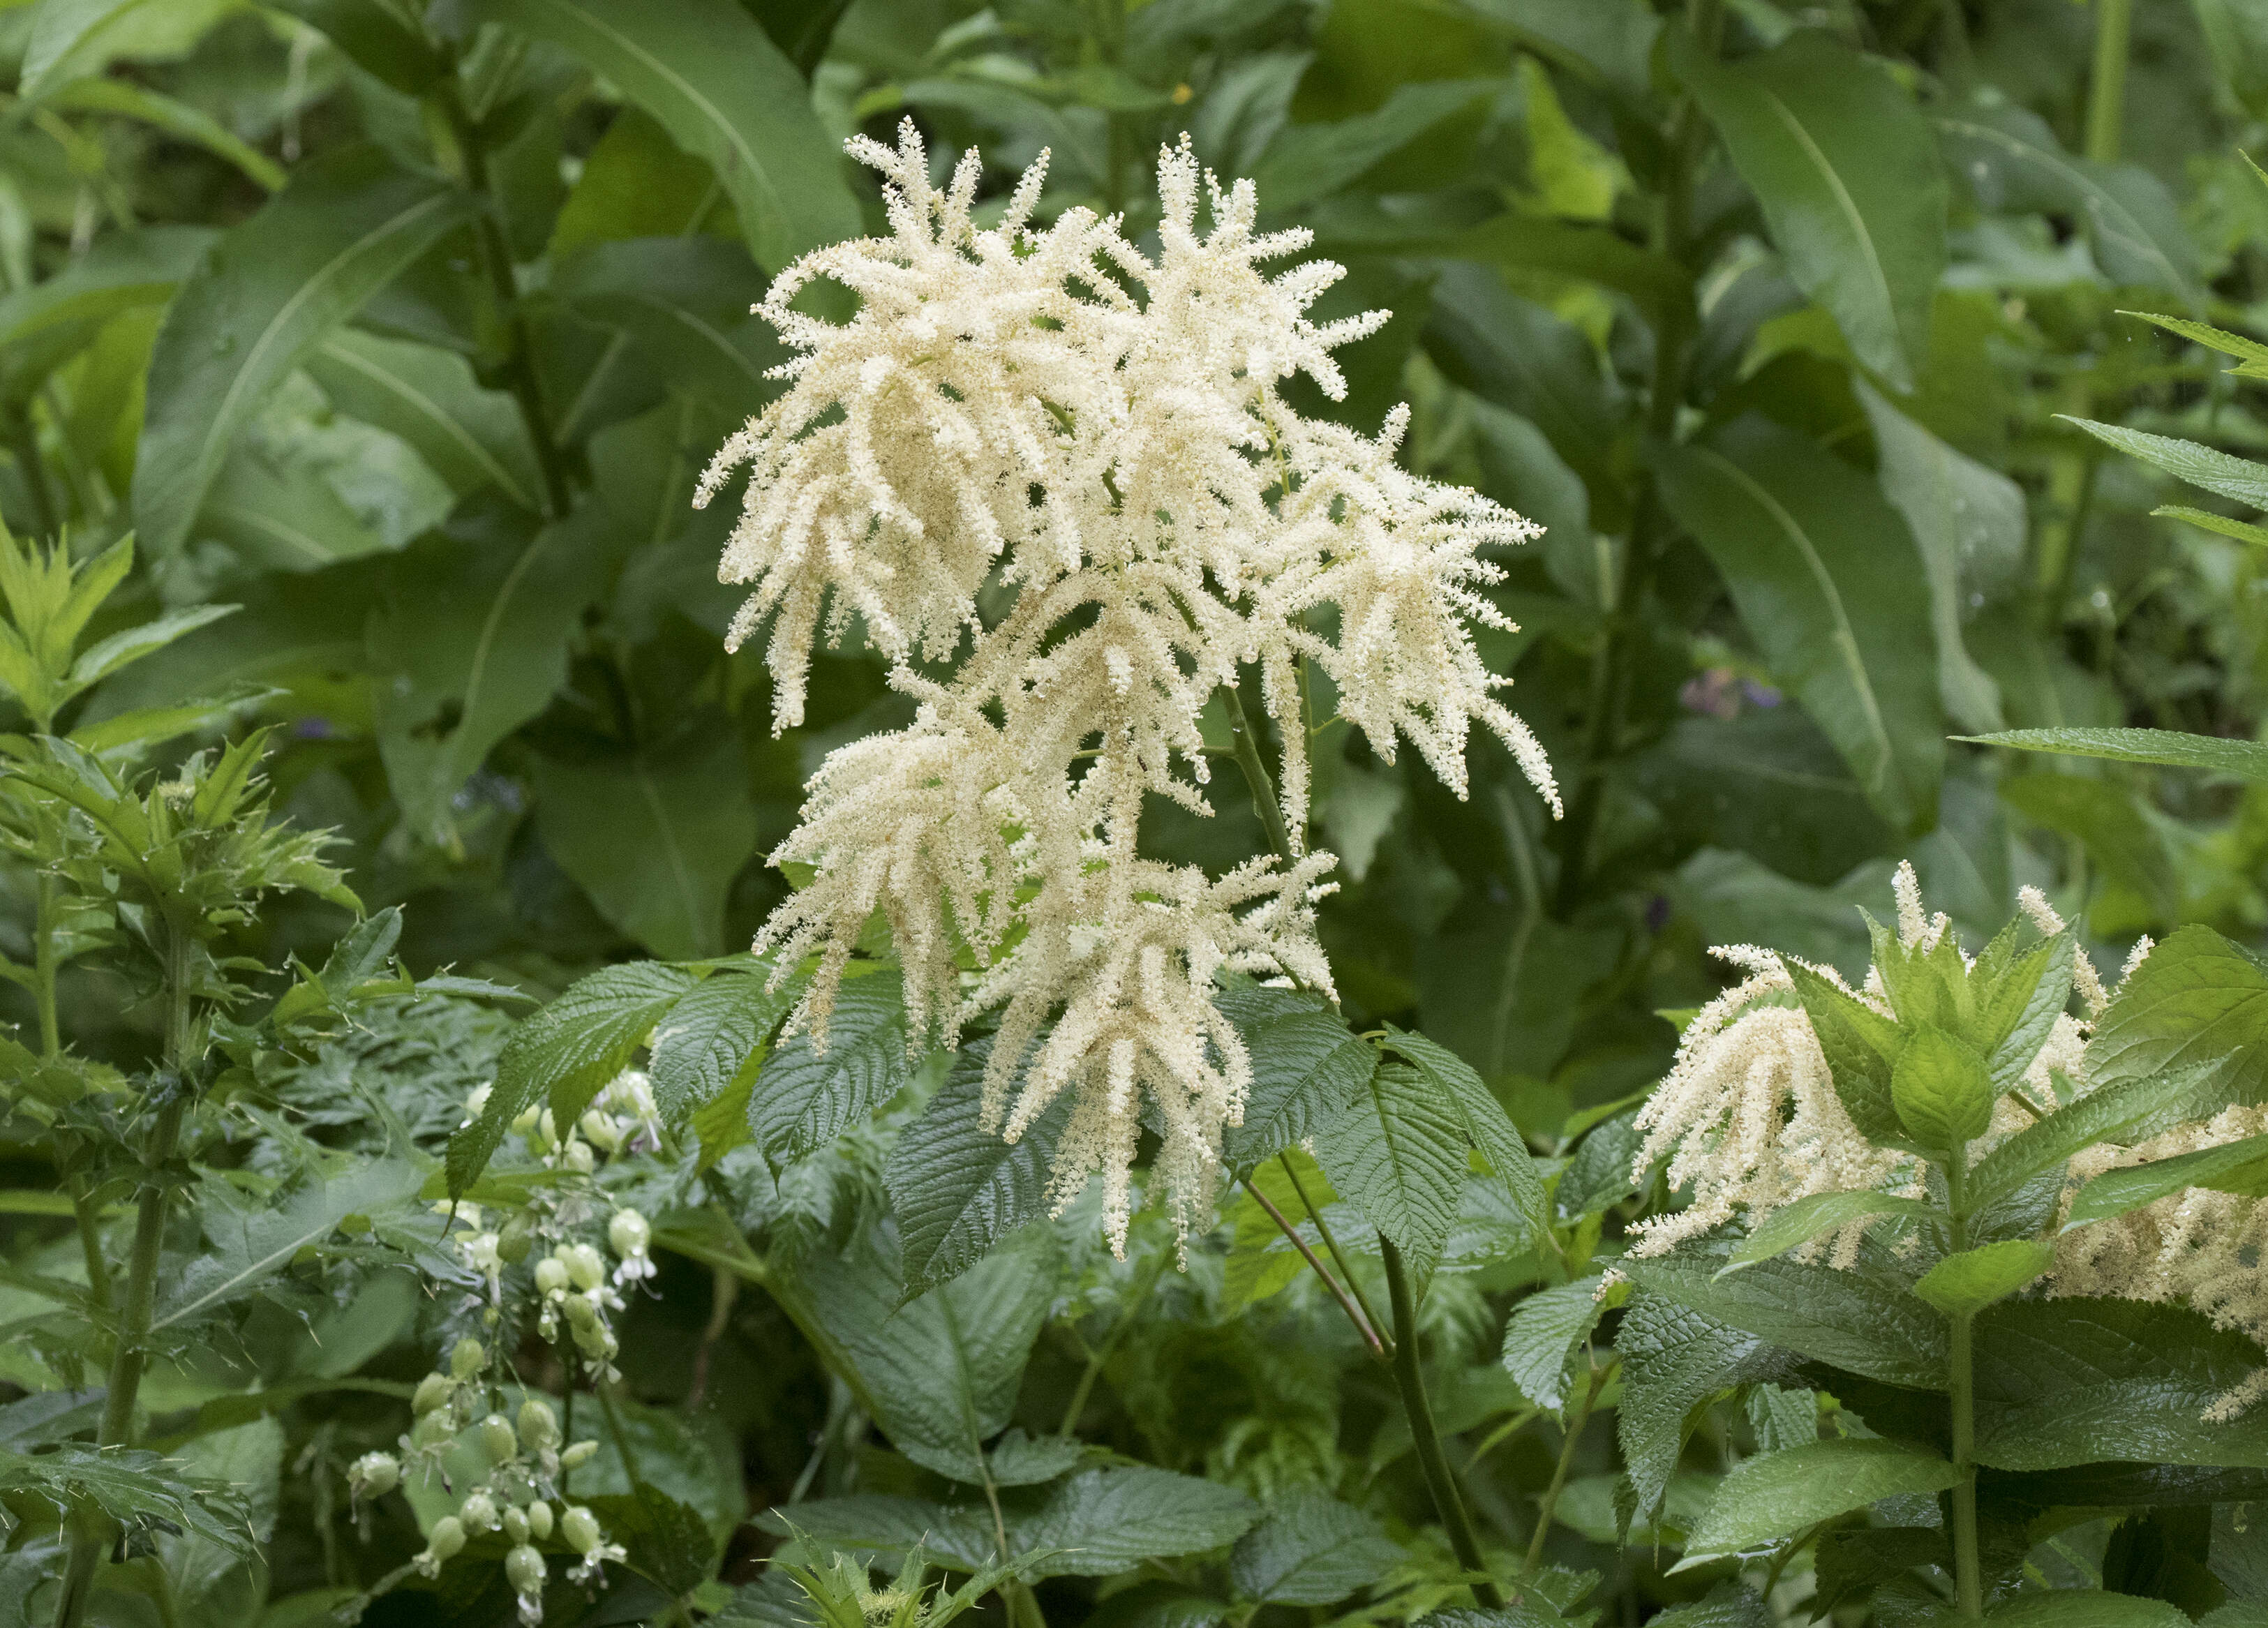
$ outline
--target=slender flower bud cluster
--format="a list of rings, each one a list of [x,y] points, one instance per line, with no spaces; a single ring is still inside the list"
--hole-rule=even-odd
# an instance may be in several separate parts
[[[995,226],[977,225],[974,152],[940,192],[909,122],[895,151],[860,137],[850,151],[883,173],[893,236],[821,249],[787,269],[758,308],[795,350],[789,390],[720,450],[700,489],[704,505],[745,464],[749,483],[720,575],[752,586],[732,642],[766,624],[777,727],[799,723],[813,644],[861,628],[918,710],[911,725],[833,751],[811,783],[803,822],[772,857],[813,873],[757,939],[786,969],[815,953],[820,969],[791,1022],[822,1044],[833,996],[864,926],[879,910],[893,931],[915,1028],[953,1038],[976,1012],[1005,1004],[983,1100],[988,1123],[1013,1139],[1064,1090],[1077,1101],[1053,1175],[1058,1205],[1101,1171],[1113,1241],[1123,1245],[1145,1103],[1165,1133],[1159,1171],[1184,1228],[1208,1215],[1223,1126],[1240,1121],[1250,1062],[1212,999],[1220,974],[1287,975],[1329,989],[1313,912],[1334,858],[1302,848],[1309,792],[1303,680],[1328,677],[1342,715],[1389,762],[1404,736],[1462,795],[1464,746],[1475,721],[1498,735],[1557,809],[1548,762],[1475,650],[1471,625],[1508,626],[1484,591],[1503,574],[1478,551],[1535,535],[1535,526],[1475,495],[1410,475],[1395,462],[1408,414],[1398,409],[1375,439],[1295,413],[1281,387],[1302,372],[1334,400],[1345,393],[1331,350],[1376,329],[1384,312],[1317,325],[1303,313],[1342,269],[1316,261],[1269,277],[1260,266],[1306,247],[1305,232],[1257,234],[1252,184],[1221,190],[1183,146],[1161,154],[1160,251],[1152,257],[1083,208],[1035,227],[1045,158],[1024,176]],[[1142,814],[1152,798],[1210,814],[1204,708],[1250,665],[1285,744],[1279,799],[1293,851],[1215,876],[1142,851]],[[797,292],[819,277],[850,289],[861,309],[839,326],[795,311]]]

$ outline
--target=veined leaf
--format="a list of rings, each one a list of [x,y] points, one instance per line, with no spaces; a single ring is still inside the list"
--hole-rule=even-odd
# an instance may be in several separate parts
[[[758,1145],[775,1169],[807,1156],[895,1096],[909,1078],[902,976],[893,968],[845,979],[838,991],[828,1022],[826,1050],[817,1050],[809,1034],[798,1034],[771,1050],[755,1082],[748,1109],[748,1122]]]
[[[1253,1075],[1241,1124],[1225,1131],[1223,1157],[1233,1170],[1246,1169],[1315,1134],[1355,1100],[1378,1064],[1375,1049],[1352,1034],[1322,998],[1309,992],[1256,986],[1226,991],[1219,999],[1219,1010],[1236,1026],[1251,1057]]]
[[[2268,508],[2268,467],[2189,441],[2066,415],[2057,415],[2111,446],[2150,464],[2189,483],[2260,508]]]
[[[2010,1239],[1948,1255],[1916,1282],[1914,1293],[1953,1318],[1970,1315],[2018,1291],[2036,1279],[2053,1264],[2053,1245],[2031,1239]]]
[[[2183,1628],[2192,1620],[2177,1607],[2161,1600],[2096,1590],[2059,1589],[2020,1592],[1989,1611],[1984,1619],[1993,1628]]]
[[[1316,1489],[1293,1489],[1272,1498],[1260,1522],[1238,1540],[1229,1559],[1230,1578],[1240,1596],[1280,1605],[1327,1606],[1380,1580],[1405,1555],[1402,1546],[1389,1538],[1373,1517]]]
[[[198,107],[122,78],[88,77],[67,85],[47,99],[50,106],[136,119],[184,142],[201,146],[233,166],[270,194],[281,189],[287,180],[284,168]]]
[[[1430,1075],[1404,1063],[1385,1063],[1374,1071],[1366,1090],[1315,1138],[1316,1158],[1335,1190],[1409,1256],[1420,1280],[1431,1273],[1454,1219],[1468,1173],[1467,1135],[1460,1111]]]
[[[2268,1196],[2268,1135],[2258,1135],[2191,1153],[2108,1171],[2089,1180],[2077,1195],[2062,1226],[2065,1231],[2117,1217],[2192,1187],[2254,1197]]]
[[[2122,761],[2209,770],[2248,780],[2268,783],[2268,744],[2155,729],[2068,727],[2019,730],[1956,739],[2029,751],[2051,752]]]
[[[114,59],[176,56],[185,54],[227,10],[227,0],[47,0],[37,8],[25,47],[18,94],[27,100],[40,99],[60,86],[100,73]]]
[[[2201,322],[2172,316],[2138,311],[2122,311],[2119,314],[2134,317],[2213,350],[2239,359],[2239,366],[2226,371],[2237,376],[2252,379],[2268,379],[2268,344]]]
[[[1892,1440],[1827,1440],[1750,1457],[1739,1463],[1720,1484],[1705,1516],[1687,1540],[1685,1553],[1674,1572],[1754,1550],[1825,1520],[1891,1496],[1933,1493],[1952,1486],[1961,1477],[1951,1463],[1932,1452]]]
[[[1801,29],[1768,52],[1727,65],[1712,61],[1679,29],[1669,35],[1672,65],[1714,122],[1738,171],[1761,203],[1772,239],[1793,280],[1832,314],[1859,361],[1901,390],[1910,390],[1926,351],[1931,297],[1946,262],[1947,183],[1926,122],[1910,97],[1876,66],[1823,33]]]
[[[2095,1028],[2089,1048],[2090,1073],[2099,1080],[2124,1080],[2130,1076],[2185,1071],[2210,1079],[2216,1066],[2222,1070],[2215,1108],[2229,1103],[2253,1105],[2268,1099],[2268,966],[2241,947],[2205,926],[2193,925],[2179,930],[2157,947],[2127,980]]]
[[[395,169],[373,148],[339,150],[304,167],[275,201],[222,238],[182,285],[159,331],[150,369],[147,407],[131,490],[138,532],[146,546],[161,558],[179,549],[238,430],[316,343],[446,232],[471,218],[471,200],[454,188]]]
[[[491,485],[531,513],[540,509],[541,480],[519,411],[505,393],[481,388],[464,357],[439,347],[387,338],[344,328],[329,334],[306,357],[305,366],[337,409],[406,440],[460,497]]]
[[[1928,1219],[1940,1213],[1926,1202],[1873,1191],[1837,1191],[1810,1195],[1771,1212],[1732,1252],[1726,1271],[1778,1256],[1822,1234],[1873,1215],[1896,1215]]]
[[[808,86],[748,13],[731,0],[674,0],[665,7],[629,0],[480,0],[475,14],[558,45],[582,58],[666,127],[681,147],[709,160],[734,202],[747,241],[758,263],[776,272],[801,253],[858,233],[862,217],[841,171],[842,159],[812,107]]]
[[[2268,546],[2268,528],[2220,514],[2184,505],[2161,505],[2150,511],[2153,516],[2176,519],[2205,530],[2252,544]]]
[[[1253,1525],[1259,1510],[1250,1498],[1235,1487],[1139,1464],[1086,1470],[1052,1489],[1038,1510],[1011,1525],[1010,1542],[1013,1551],[1053,1551],[1030,1575],[1107,1576],[1134,1570],[1145,1562],[1218,1548],[1236,1541]]]
[[[242,1208],[239,1201],[211,1198],[202,1207],[207,1249],[170,1271],[151,1327],[153,1334],[210,1314],[247,1293],[288,1265],[300,1249],[322,1241],[350,1214],[370,1215],[411,1204],[422,1186],[422,1174],[408,1160],[389,1159],[361,1166],[337,1178],[307,1186],[279,1207]]]
[[[2015,1132],[1988,1153],[1970,1173],[1968,1197],[1979,1208],[2101,1140],[2132,1140],[2187,1116],[2210,1092],[2217,1094],[2216,1083],[2223,1064],[2217,1056],[2201,1064],[2168,1066],[2134,1074],[2105,1066],[2094,1090]]]
[[[1500,1359],[1524,1396],[1539,1408],[1558,1410],[1567,1399],[1566,1371],[1572,1355],[1595,1328],[1608,1306],[1598,1293],[1603,1278],[1597,1274],[1536,1291],[1515,1305],[1507,1322]]]
[[[722,1096],[759,1048],[765,1044],[801,994],[805,980],[791,976],[776,990],[768,987],[770,969],[759,965],[752,973],[720,972],[709,976],[683,996],[654,1030],[648,1072],[656,1101],[666,1123],[681,1127],[696,1110]]]
[[[1376,110],[1332,122],[1285,125],[1260,156],[1252,175],[1263,207],[1270,210],[1293,210],[1323,195],[1342,189],[1389,156],[1469,110],[1478,111],[1508,87],[1502,80],[1439,80],[1400,85]]]
[[[1390,1028],[1383,1044],[1424,1072],[1454,1109],[1468,1139],[1478,1150],[1536,1240],[1547,1235],[1550,1226],[1548,1198],[1526,1142],[1506,1112],[1469,1063],[1425,1035]]]
[[[1616,1432],[1638,1517],[1648,1518],[1660,1506],[1698,1405],[1734,1385],[1781,1378],[1800,1360],[1761,1337],[1669,1298],[1639,1289],[1630,1300],[1614,1344],[1623,1366],[1623,1396],[1616,1411]]]
[[[1905,525],[1865,476],[1790,431],[1750,414],[1707,438],[1669,452],[1661,466],[1664,501],[1713,559],[1778,681],[1794,692],[1845,757],[1870,802],[1900,829],[1927,825],[1934,809],[1943,755],[1935,654],[1914,632],[1930,620],[1927,588]]]

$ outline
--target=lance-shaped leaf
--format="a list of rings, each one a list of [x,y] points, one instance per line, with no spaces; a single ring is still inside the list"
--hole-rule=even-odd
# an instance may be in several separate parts
[[[1896,1024],[1810,967],[1792,961],[1786,963],[1798,997],[1819,1041],[1837,1094],[1861,1133],[1876,1141],[1901,1141],[1906,1132],[1896,1114],[1892,1094],[1893,1066],[1903,1039]]]
[[[759,964],[752,972],[722,971],[710,975],[681,998],[654,1029],[648,1072],[657,1104],[668,1124],[680,1127],[700,1108],[722,1097],[800,997],[806,981],[799,976],[789,976],[776,989],[770,986],[770,968]]]
[[[2227,1101],[2251,1105],[2268,1100],[2268,965],[2242,947],[2203,925],[2179,929],[2156,947],[2126,981],[2096,1027],[2088,1051],[2090,1073],[2098,1079],[2220,1065]]]
[[[1962,1476],[1949,1462],[1920,1448],[1889,1440],[1822,1440],[1742,1460],[1721,1483],[1706,1513],[1690,1536],[1676,1571],[1756,1549],[1823,1521],[1890,1496],[1933,1493],[1952,1486]]]
[[[350,1215],[370,1215],[408,1205],[416,1198],[423,1179],[420,1171],[406,1160],[388,1159],[355,1168],[342,1176],[308,1185],[278,1205],[247,1205],[242,1197],[216,1182],[201,1211],[207,1248],[168,1271],[151,1329],[154,1335],[216,1312],[284,1269],[301,1249],[321,1242]]]
[[[1726,65],[1697,50],[1683,30],[1670,33],[1673,66],[1718,128],[1734,166],[1760,202],[1775,245],[1793,281],[1832,315],[1860,361],[1900,390],[1910,390],[1926,350],[1931,298],[1945,263],[1948,189],[1927,122],[1908,95],[1879,68],[1823,33],[1802,29],[1767,53]]]
[[[1616,1411],[1616,1433],[1639,1517],[1648,1516],[1660,1506],[1699,1403],[1734,1385],[1778,1379],[1793,1369],[1799,1359],[1762,1337],[1665,1296],[1640,1290],[1633,1294],[1614,1341],[1623,1372],[1622,1398]]]
[[[1315,1137],[1316,1157],[1335,1190],[1405,1253],[1421,1280],[1438,1260],[1455,1216],[1468,1173],[1467,1135],[1460,1110],[1433,1078],[1411,1064],[1392,1062],[1380,1064],[1353,1103]]]
[[[1558,1410],[1565,1403],[1568,1393],[1567,1373],[1576,1349],[1590,1336],[1608,1307],[1599,1292],[1603,1277],[1596,1274],[1537,1291],[1517,1303],[1507,1322],[1500,1359],[1524,1396],[1539,1408]]]
[[[2011,731],[1959,739],[2024,750],[2205,770],[2253,782],[2268,783],[2268,744],[2155,729],[2065,726]]]
[[[1971,1315],[2028,1285],[2052,1266],[2054,1246],[2034,1239],[2008,1239],[1948,1255],[1916,1282],[1914,1293],[1953,1318]]]
[[[2268,1135],[2258,1135],[2187,1154],[2109,1171],[2088,1181],[2073,1201],[2061,1229],[2066,1231],[2122,1215],[2189,1188],[2200,1188],[2251,1197],[2268,1196]]]
[[[1926,827],[1933,813],[1944,754],[1935,652],[1917,630],[1929,625],[1928,592],[1911,536],[1873,482],[1794,432],[1751,413],[1709,438],[1670,451],[1661,467],[1663,499],[1714,561],[1777,681],[1795,694],[1845,758],[1870,802],[1899,829]]]
[[[902,977],[895,968],[843,980],[828,1017],[825,1050],[818,1050],[808,1032],[795,1035],[768,1055],[753,1087],[747,1117],[758,1145],[775,1169],[807,1156],[895,1096],[909,1078]]]
[[[0,297],[0,398],[17,402],[26,399],[56,366],[85,349],[111,319],[134,308],[163,306],[219,235],[208,228],[186,226],[149,226],[106,234],[55,275]]]
[[[2066,415],[2057,415],[2112,447],[2150,464],[2186,483],[2257,508],[2268,508],[2268,466],[2242,459],[2191,441]]]
[[[2223,1064],[2217,1058],[2115,1078],[2106,1070],[2090,1093],[2014,1133],[1979,1160],[1969,1176],[1968,1197],[1979,1209],[2100,1140],[2131,1141],[2189,1116],[2220,1094]]]
[[[1809,1195],[1771,1212],[1733,1251],[1726,1272],[1778,1256],[1825,1234],[1872,1216],[1897,1215],[1927,1219],[1940,1212],[1925,1202],[1873,1191],[1837,1191]]]
[[[734,203],[749,249],[760,264],[777,272],[800,253],[857,234],[862,224],[858,204],[843,178],[840,154],[812,105],[808,85],[746,10],[731,0],[675,0],[663,7],[632,0],[479,0],[475,14],[563,47],[585,62],[662,124],[681,148],[709,160]]]
[[[1383,1044],[1425,1073],[1453,1108],[1469,1141],[1476,1148],[1535,1238],[1545,1236],[1550,1227],[1547,1195],[1526,1142],[1506,1112],[1469,1063],[1427,1036],[1390,1027]]]
[[[493,485],[522,509],[538,511],[541,483],[523,420],[508,394],[481,387],[464,357],[438,347],[342,328],[328,335],[306,357],[305,365],[337,410],[405,439],[459,497]]]
[[[150,365],[147,404],[132,486],[133,508],[144,544],[162,556],[180,548],[238,431],[313,346],[446,232],[471,218],[472,201],[458,188],[396,169],[375,149],[350,146],[309,164],[266,208],[224,235],[180,288],[158,334]]]
[[[1305,991],[1253,987],[1227,991],[1219,998],[1219,1010],[1235,1025],[1251,1058],[1253,1075],[1241,1123],[1225,1131],[1223,1157],[1233,1170],[1245,1170],[1309,1138],[1344,1110],[1364,1087],[1377,1064],[1377,1051],[1353,1034],[1322,997]]]

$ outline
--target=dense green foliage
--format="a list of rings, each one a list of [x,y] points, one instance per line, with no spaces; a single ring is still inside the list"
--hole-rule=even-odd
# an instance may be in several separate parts
[[[2234,1405],[2257,1371],[2268,1177],[2268,749],[2263,733],[2268,348],[2244,336],[2268,291],[2268,4],[2247,0],[1,0],[0,578],[0,1626],[707,1622],[1295,1628],[1301,1622],[1717,1628],[1979,1617],[2021,1628],[2252,1628],[2268,1598],[2268,1403]],[[1340,858],[1320,922],[1341,999],[1232,977],[1220,998],[1255,1065],[1218,1227],[1186,1242],[1153,1205],[1115,1258],[1093,1192],[1049,1216],[1057,1110],[1007,1144],[979,1124],[986,1026],[949,1053],[909,1028],[888,932],[869,931],[821,1049],[783,1029],[801,980],[744,952],[800,877],[768,864],[827,752],[913,716],[857,631],[816,660],[801,725],[776,735],[762,639],[724,649],[741,591],[715,579],[733,505],[689,506],[715,447],[778,393],[785,349],[748,307],[797,255],[884,226],[881,195],[840,145],[900,122],[984,156],[980,217],[1048,150],[1042,219],[1081,205],[1154,232],[1153,154],[1177,137],[1348,271],[1311,314],[1394,313],[1340,357],[1346,398],[1287,386],[1300,409],[1372,432],[1406,400],[1405,463],[1543,522],[1492,597],[1521,627],[1480,637],[1567,792],[1557,823],[1502,747],[1475,734],[1465,797],[1332,718],[1313,728],[1314,843]],[[1822,1095],[1894,1176],[1731,1199],[1723,1224],[1650,1254],[1643,1227],[1706,1198],[1642,1156],[1641,1107],[1727,978],[1724,944],[1801,958],[1747,1008],[1816,1036]],[[1282,748],[1224,686],[1204,725],[1216,814],[1145,816],[1161,856],[1222,871],[1286,842],[1263,784]],[[2213,1226],[2120,1284],[2088,1249],[2193,1202]],[[1901,862],[1949,926],[1891,932]]]

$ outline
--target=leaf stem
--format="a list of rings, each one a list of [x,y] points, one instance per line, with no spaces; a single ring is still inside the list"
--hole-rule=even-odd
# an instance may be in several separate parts
[[[1309,1197],[1287,1152],[1278,1155],[1278,1160],[1303,1208],[1314,1222],[1328,1250],[1364,1316],[1374,1331],[1381,1322],[1320,1208]],[[1386,1341],[1386,1351],[1390,1353],[1392,1342]]]
[[[1579,1444],[1612,1366],[1594,1368],[1573,1419],[1565,1425],[1564,1439],[1552,1477],[1540,1503],[1535,1525],[1524,1561],[1523,1575],[1532,1575],[1538,1568],[1556,1512],[1556,1506],[1565,1489]]]
[[[1232,728],[1236,759],[1247,780],[1255,809],[1271,849],[1286,868],[1294,864],[1295,857],[1276,785],[1261,754],[1258,739],[1242,705],[1238,686],[1232,683],[1220,686],[1226,711]]]
[[[1068,1438],[1074,1434],[1079,1421],[1112,1352],[1132,1326],[1133,1315],[1131,1309],[1123,1313],[1101,1344],[1092,1352],[1057,1431],[1058,1437]],[[1138,1307],[1147,1300],[1162,1274],[1167,1257],[1161,1250],[1145,1265],[1143,1276],[1129,1301],[1130,1307]]]
[[[1296,1227],[1248,1176],[1241,1184],[1284,1234],[1325,1285],[1376,1357],[1386,1358],[1388,1351],[1373,1325],[1335,1276],[1326,1268],[1300,1235]]]
[[[2106,164],[2117,162],[2120,153],[2132,17],[2132,0],[2095,0],[2095,33],[2085,129],[2085,156],[2091,161]]]
[[[1439,1437],[1423,1381],[1415,1301],[1406,1269],[1396,1244],[1381,1234],[1380,1241],[1395,1322],[1394,1369],[1421,1468],[1458,1561],[1467,1572],[1486,1577],[1487,1570],[1472,1520]],[[1491,1580],[1471,1584],[1476,1602],[1485,1610],[1502,1610],[1506,1602],[1502,1592]]]
[[[1958,1477],[1951,1490],[1952,1536],[1958,1610],[1964,1618],[1981,1619],[1983,1610],[1978,1543],[1974,1440],[1973,1312],[1952,1316],[1948,1346],[1952,1461]],[[1952,1251],[1956,1255],[1967,1248],[1968,1212],[1965,1199],[1966,1172],[1963,1149],[1954,1148],[1945,1166]]]

